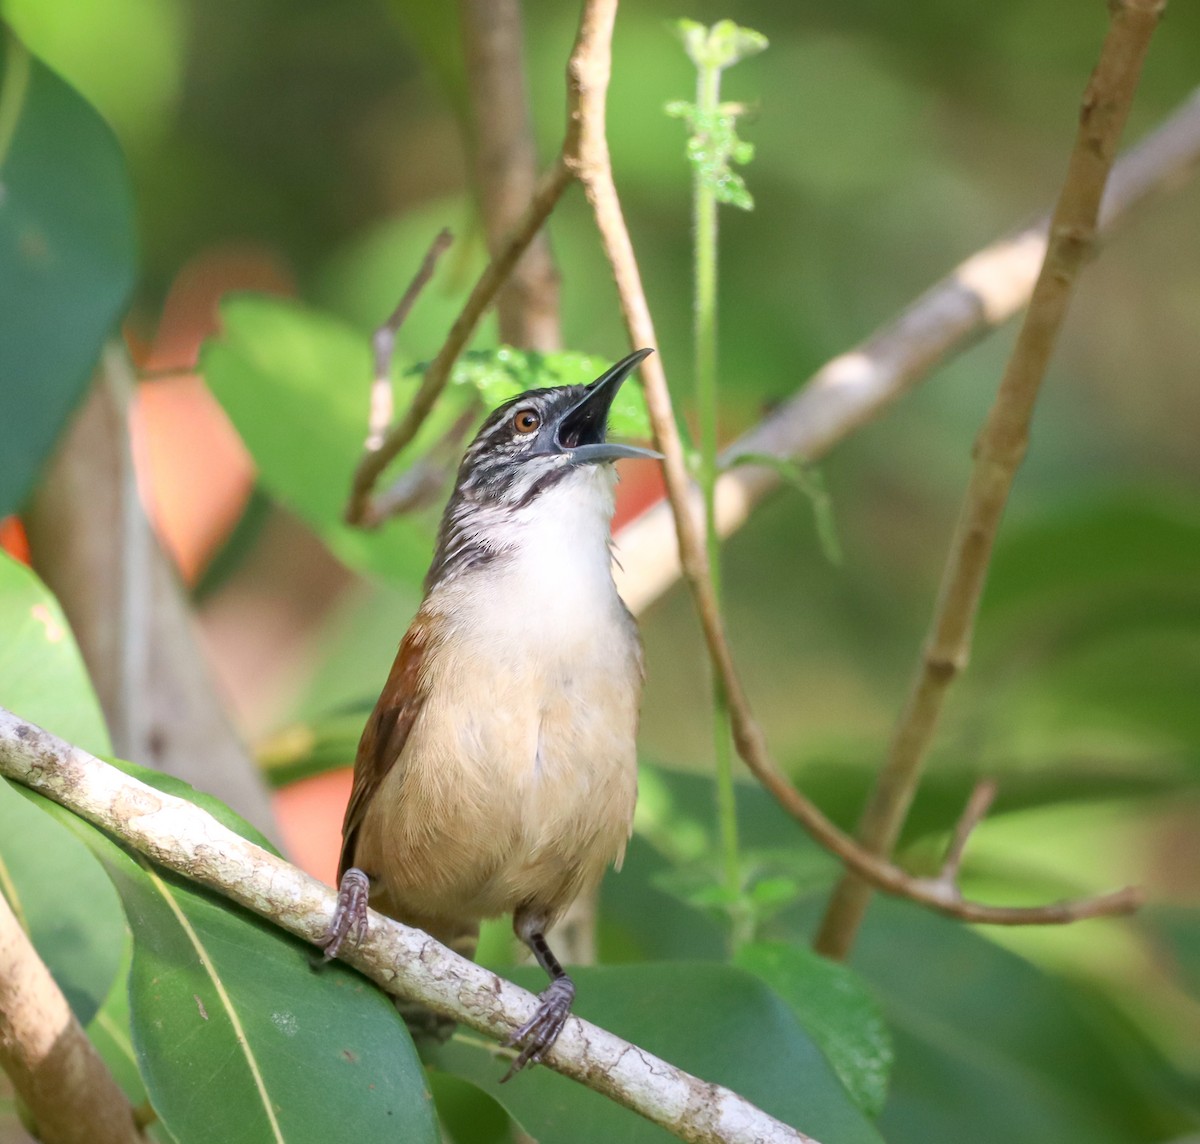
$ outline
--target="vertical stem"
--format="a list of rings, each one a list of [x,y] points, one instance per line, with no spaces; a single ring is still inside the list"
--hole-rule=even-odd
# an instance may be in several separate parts
[[[718,472],[717,348],[717,260],[718,234],[717,199],[711,184],[697,171],[694,175],[694,351],[700,451],[699,478],[703,496],[706,551],[714,591],[719,597],[721,585],[719,536],[716,525],[715,494]],[[732,735],[728,698],[719,674],[713,672],[713,732],[716,773],[717,810],[724,884],[732,896],[741,890],[733,764]],[[715,116],[719,100],[720,68],[712,63],[698,64],[696,115],[699,130]],[[735,918],[735,945],[739,937]]]

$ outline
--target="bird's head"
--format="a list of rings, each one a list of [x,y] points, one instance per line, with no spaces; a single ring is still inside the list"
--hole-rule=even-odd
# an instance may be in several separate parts
[[[538,496],[584,466],[609,463],[622,458],[656,458],[661,455],[649,450],[607,441],[607,421],[612,402],[623,381],[652,350],[642,349],[621,360],[590,384],[530,390],[499,406],[487,419],[466,452],[459,470],[454,499],[522,508],[532,503]]]

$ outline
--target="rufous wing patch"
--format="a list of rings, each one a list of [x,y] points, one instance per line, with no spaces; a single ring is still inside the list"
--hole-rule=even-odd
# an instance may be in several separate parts
[[[385,685],[365,726],[356,753],[352,788],[343,823],[343,840],[338,876],[339,882],[347,869],[353,865],[356,835],[371,802],[384,780],[400,758],[408,736],[426,698],[422,669],[425,655],[430,641],[430,623],[419,613],[402,641]]]

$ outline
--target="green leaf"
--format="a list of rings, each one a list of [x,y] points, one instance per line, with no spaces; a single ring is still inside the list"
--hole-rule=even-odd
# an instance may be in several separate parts
[[[1200,595],[1200,515],[1193,501],[1176,499],[1145,491],[1123,490],[1089,498],[1086,502],[1061,504],[1002,530],[990,571],[982,615],[1013,623],[1019,610],[1055,620],[1057,628],[1067,618],[1102,607],[1104,623],[1110,622],[1113,603],[1154,596]]]
[[[492,408],[526,390],[555,386],[587,384],[599,377],[612,363],[605,358],[571,351],[539,352],[501,346],[494,350],[470,351],[464,354],[452,370],[451,383],[473,388],[487,408]],[[630,383],[622,386],[611,405],[608,423],[612,437],[650,438],[651,430],[643,391],[639,385]],[[410,376],[420,376],[425,366],[410,372]]]
[[[961,925],[880,896],[873,904],[850,963],[877,996],[895,1044],[895,1059],[880,1128],[890,1144],[951,1140],[994,1142],[1137,1144],[1166,1138],[1180,1123],[1174,1097],[1166,1098],[1144,1066],[1144,1043],[1130,1033],[1121,1039],[1099,1040],[1068,985]],[[712,780],[651,768],[661,786],[654,824],[634,834],[623,870],[608,876],[602,886],[599,938],[602,955],[608,960],[722,958],[726,943],[717,921],[660,888],[673,833],[681,821],[689,831],[711,820]],[[765,848],[790,844],[801,852],[815,850],[764,792],[751,786],[739,789],[739,828],[748,845]],[[775,916],[766,930],[796,946],[810,941],[825,895],[817,895],[802,906]],[[968,776],[954,776],[962,787],[937,799],[948,824],[953,822],[969,789]],[[1036,799],[1039,788],[1019,789],[1015,800]],[[831,768],[821,792],[834,792],[837,773]],[[690,848],[680,860],[693,861]]]
[[[998,548],[981,617],[977,677],[966,684],[977,692],[978,724],[968,731],[973,740],[987,742],[989,752],[1033,759],[1091,755],[1098,759],[1141,758],[1148,763],[1170,761],[1200,767],[1200,711],[1191,682],[1200,665],[1200,518],[1193,505],[1159,495],[1123,491],[1049,509],[1017,525]]]
[[[1141,1055],[1131,1034],[1118,1051],[1099,1036],[1068,986],[960,924],[898,902],[879,900],[873,905],[850,962],[876,990],[895,1041],[896,1061],[880,1127],[890,1144],[914,1144],[937,1140],[968,1140],[978,1144],[1134,1144],[1167,1138],[1180,1127],[1180,1112],[1144,1074]]]
[[[85,847],[70,831],[20,794],[19,788],[0,778],[0,887],[81,1024],[86,1026],[100,1010],[118,975],[127,936],[125,921],[119,901],[101,867]]]
[[[1145,752],[1102,757],[1091,754],[1040,757],[1047,765],[1034,767],[1027,758],[989,754],[985,770],[976,755],[942,754],[922,781],[901,837],[901,847],[933,834],[949,831],[957,821],[976,783],[985,776],[999,779],[999,791],[988,813],[989,821],[1035,807],[1120,800],[1140,800],[1173,793],[1195,786],[1195,773],[1178,763],[1148,758]],[[859,753],[823,753],[790,760],[790,770],[799,776],[805,793],[816,801],[838,826],[852,830],[875,779],[876,756],[865,748]]]
[[[0,705],[74,744],[101,755],[111,750],[104,720],[77,647],[57,601],[31,570],[0,551],[0,695]]]
[[[431,526],[404,517],[373,533],[350,528],[341,521],[353,471],[360,458],[366,433],[372,367],[369,341],[350,326],[293,302],[253,295],[237,295],[221,304],[221,334],[205,343],[201,356],[201,371],[253,455],[265,489],[309,523],[341,559],[354,568],[411,583],[421,580],[431,554]]]
[[[451,1074],[430,1069],[428,1080],[433,1094],[441,1124],[447,1135],[446,1144],[513,1144],[511,1118],[494,1100],[474,1085]]]
[[[70,813],[52,808],[90,844],[119,893],[135,939],[130,991],[133,1041],[144,1083],[157,1113],[179,1144],[216,1140],[325,1141],[342,1138],[349,1123],[366,1139],[438,1140],[432,1101],[407,1030],[387,997],[347,967],[336,963],[316,970],[313,949],[228,902],[129,853]]]
[[[1155,906],[1146,909],[1140,916],[1157,940],[1158,944],[1166,948],[1183,987],[1194,997],[1200,996],[1200,910],[1181,906]]]
[[[686,52],[698,68],[712,68],[723,70],[750,56],[760,53],[770,45],[767,37],[755,30],[739,26],[729,19],[720,21],[710,28],[691,20],[682,19],[675,22],[675,30],[684,45]]]
[[[755,976],[733,967],[695,962],[572,970],[579,990],[575,1012],[703,1079],[727,1086],[776,1117],[829,1144],[878,1142],[879,1136],[854,1105],[819,1050],[788,1008]],[[498,1083],[507,1066],[490,1044],[472,1035],[459,1034],[432,1054],[432,1064],[470,1080],[503,1105],[538,1144],[637,1144],[674,1139],[668,1133],[595,1093],[545,1069],[537,1069],[504,1086]],[[518,969],[504,974],[532,991],[545,987],[544,975],[535,969]]]
[[[123,312],[135,278],[135,257],[132,197],[121,153],[107,125],[75,91],[25,51],[12,33],[0,28],[0,312],[5,330],[0,340],[0,376],[3,380],[5,407],[0,423],[0,517],[19,509],[30,493],[41,468],[85,388],[104,342]]]
[[[869,1117],[878,1117],[886,1099],[888,1074],[894,1059],[892,1042],[876,997],[852,970],[819,956],[806,947],[775,942],[748,945],[735,954],[735,963],[760,977],[788,1004],[808,1033],[812,1036],[856,1103]]]

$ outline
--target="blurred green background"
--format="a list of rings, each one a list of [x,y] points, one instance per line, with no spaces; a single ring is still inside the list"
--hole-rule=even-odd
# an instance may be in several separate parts
[[[1025,902],[1143,881],[1154,902],[1141,922],[985,934],[1068,981],[1091,1022],[1061,1054],[1115,1044],[1127,1075],[1154,1076],[1125,1122],[1105,1121],[1112,1139],[1169,1139],[1200,1094],[1200,798],[1200,375],[1200,188],[1191,185],[1138,213],[1087,270],[1052,368],[996,556],[970,672],[955,691],[908,838],[913,861],[930,861],[977,774],[1000,775],[1001,800],[974,840],[965,873],[972,896]],[[668,23],[729,17],[768,35],[771,48],[728,74],[725,95],[755,105],[740,131],[758,150],[746,174],[757,209],[721,215],[721,396],[727,436],[752,425],[828,358],[856,343],[969,253],[1051,203],[1064,171],[1079,99],[1107,23],[1095,0],[802,4],[644,1],[619,12],[608,120],[614,167],[677,400],[686,417],[690,390],[690,217],[682,125],[661,113],[667,100],[691,97],[692,73]],[[469,195],[461,125],[464,80],[454,5],[313,0],[2,0],[0,11],[32,49],[88,98],[112,125],[129,163],[140,231],[140,273],[128,329],[149,341],[181,270],[216,250],[242,251],[293,284],[299,299],[367,333],[387,315],[437,228],[451,225],[460,241],[400,338],[405,361],[431,358],[481,261],[482,238]],[[838,821],[852,825],[899,708],[926,624],[971,452],[1013,337],[1008,327],[961,355],[822,464],[846,558],[835,568],[820,555],[808,505],[795,494],[777,494],[727,546],[727,611],[736,654],[777,757]],[[386,577],[345,578],[268,480],[197,589],[201,616],[243,728],[268,747],[290,728],[343,726],[323,762],[350,748],[418,596],[420,565],[436,512],[412,524],[415,556]],[[711,753],[705,661],[688,600],[677,588],[642,617],[648,675],[642,754],[667,773],[708,771]],[[612,358],[625,350],[615,294],[580,193],[574,191],[554,213],[549,232],[561,274],[564,344]],[[267,659],[221,625],[221,597],[265,598],[280,572],[322,585],[306,643]],[[562,140],[564,64],[575,32],[575,5],[531,0],[525,6],[530,93],[543,160]],[[1125,141],[1133,142],[1188,94],[1197,77],[1200,9],[1177,1],[1155,40]],[[865,938],[860,968],[892,958],[884,992],[921,968],[919,944]],[[651,955],[654,939],[616,903],[602,953]],[[911,1087],[882,1123],[901,1140],[913,1124],[947,1141]],[[712,831],[701,797],[675,820],[646,811],[645,837]],[[812,925],[814,903],[791,906],[763,932],[795,938]],[[766,848],[793,844],[761,799],[746,792]],[[971,1045],[970,986],[955,1001],[964,1059],[1001,1050]],[[651,848],[640,837],[623,876],[650,882]],[[900,1036],[898,1067],[920,1075],[920,1035]],[[896,926],[932,926],[947,944],[967,940],[941,924],[903,916]],[[830,869],[811,855],[801,886],[827,881]],[[1052,1067],[1017,1053],[1016,1073]],[[1043,1139],[1009,1122],[1006,1139]],[[238,687],[265,668],[269,685]]]

